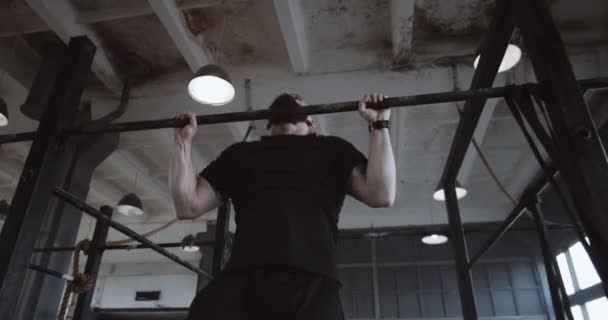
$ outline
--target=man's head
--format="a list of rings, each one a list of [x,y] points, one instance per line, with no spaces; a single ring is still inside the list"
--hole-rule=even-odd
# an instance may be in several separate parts
[[[295,134],[306,135],[314,132],[314,121],[310,116],[302,115],[298,115],[296,112],[299,108],[306,105],[302,97],[296,94],[291,94],[285,93],[278,96],[272,103],[268,109],[272,111],[277,111],[270,118],[267,127],[273,135],[278,134]]]

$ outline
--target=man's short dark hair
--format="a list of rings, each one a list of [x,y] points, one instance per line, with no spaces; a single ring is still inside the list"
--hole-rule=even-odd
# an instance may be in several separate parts
[[[296,101],[302,99],[302,97],[296,94],[288,93],[283,93],[276,98],[272,103],[269,108],[269,110],[274,111],[271,115],[267,126],[268,130],[272,125],[287,123],[297,124],[297,123],[305,121],[307,117],[306,115],[299,115],[295,112],[302,106]]]

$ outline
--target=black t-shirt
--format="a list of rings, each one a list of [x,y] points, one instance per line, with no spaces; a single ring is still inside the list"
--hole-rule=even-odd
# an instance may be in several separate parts
[[[339,137],[310,135],[305,136],[289,135],[263,136],[261,141],[238,143],[231,146],[201,172],[201,176],[205,178],[223,198],[232,198],[235,210],[236,231],[230,260],[228,267],[233,269],[267,265],[292,267],[326,275],[336,278],[335,255],[338,217],[346,194],[349,189],[350,175],[354,167],[366,163],[366,157],[347,141]]]

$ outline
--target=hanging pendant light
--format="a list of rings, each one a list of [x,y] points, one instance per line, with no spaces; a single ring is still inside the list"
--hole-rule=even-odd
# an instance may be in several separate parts
[[[447,236],[438,234],[433,234],[426,236],[421,239],[422,242],[429,245],[437,245],[446,243],[448,240]]]
[[[185,236],[180,243],[183,251],[192,253],[193,252],[197,252],[201,249],[200,248],[196,243],[196,238],[194,235],[190,234],[186,236]]]
[[[435,190],[436,190],[433,194],[433,198],[437,201],[445,201],[445,193],[443,188],[443,184],[440,180],[440,182]],[[459,200],[465,197],[468,193],[468,192],[457,180],[456,182],[456,196],[458,200]]]
[[[512,44],[509,44],[506,49],[503,58],[499,67],[498,73],[504,72],[509,70],[512,68],[520,61],[522,53],[520,48],[516,45]],[[477,68],[480,58],[479,54],[474,61],[474,68]]]
[[[8,121],[9,117],[8,112],[8,107],[6,102],[1,96],[0,98],[0,127],[2,127],[8,125]]]
[[[128,216],[140,216],[144,214],[142,201],[137,195],[133,193],[129,193],[120,200],[116,206],[116,210],[121,214]]]
[[[197,71],[188,85],[188,92],[192,99],[200,103],[214,106],[218,106],[228,104],[234,99],[235,93],[235,89],[226,71],[219,66],[214,64],[209,64],[202,67]]]

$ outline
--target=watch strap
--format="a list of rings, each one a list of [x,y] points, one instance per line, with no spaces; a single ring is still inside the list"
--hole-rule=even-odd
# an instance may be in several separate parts
[[[369,131],[372,132],[375,130],[387,128],[387,129],[390,128],[390,121],[388,120],[378,120],[380,121],[375,121],[369,125]]]

